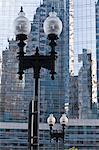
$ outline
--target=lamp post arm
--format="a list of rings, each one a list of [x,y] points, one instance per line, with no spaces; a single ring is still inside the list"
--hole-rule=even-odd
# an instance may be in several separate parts
[[[58,139],[63,139],[64,141],[64,131],[63,130],[61,131],[54,130],[56,131],[51,130],[51,127],[50,129],[50,133],[51,139],[56,139],[57,143],[58,141]]]
[[[21,52],[17,53],[20,55],[18,55],[19,61],[19,69],[18,73],[19,75],[19,79],[23,80],[22,79],[22,75],[25,73],[23,71],[30,68],[33,68],[34,72],[34,78],[38,77],[39,78],[40,71],[41,67],[46,69],[50,70],[50,72],[52,80],[54,80],[54,74],[56,74],[55,69],[55,61],[57,57],[56,54],[56,52],[53,52],[51,51],[50,55],[38,55],[37,52],[33,55],[27,56],[29,55],[25,55],[24,57],[24,52],[20,53]]]

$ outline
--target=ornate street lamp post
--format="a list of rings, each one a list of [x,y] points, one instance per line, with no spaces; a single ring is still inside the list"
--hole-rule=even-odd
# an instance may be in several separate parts
[[[49,15],[44,22],[44,31],[49,41],[49,45],[51,48],[51,52],[49,52],[49,55],[40,55],[39,50],[39,49],[37,46],[35,54],[29,56],[25,54],[24,49],[25,44],[26,46],[25,40],[27,40],[28,35],[30,32],[31,27],[30,23],[26,17],[25,16],[25,12],[24,14],[23,9],[21,6],[21,10],[18,17],[15,20],[15,29],[16,41],[18,42],[19,50],[18,54],[19,64],[19,68],[18,75],[19,73],[19,78],[21,81],[24,73],[24,70],[31,68],[33,68],[34,72],[35,86],[35,90],[34,94],[35,99],[30,102],[29,109],[29,124],[28,129],[29,145],[29,149],[38,150],[39,145],[38,140],[38,132],[39,128],[38,111],[38,80],[40,77],[40,69],[43,68],[50,70],[51,78],[53,80],[54,80],[55,68],[55,61],[57,56],[55,55],[57,54],[55,51],[56,41],[59,37],[60,34],[62,30],[62,23],[60,19],[58,18],[56,13],[54,12],[50,12]]]
[[[66,124],[67,126],[68,120],[68,119],[65,114],[62,114],[62,115],[60,119],[60,123],[62,127],[62,128],[61,132],[59,129],[59,131],[57,130],[53,130],[53,126],[55,125],[56,120],[54,116],[52,115],[54,114],[50,114],[50,115],[47,120],[47,122],[50,127],[50,139],[55,139],[56,141],[56,150],[58,150],[58,140],[61,139],[63,140],[63,150],[64,148],[64,138],[65,132],[64,131]]]

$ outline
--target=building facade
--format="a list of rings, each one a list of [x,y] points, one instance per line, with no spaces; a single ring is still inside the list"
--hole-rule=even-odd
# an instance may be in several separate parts
[[[71,119],[70,118],[69,123],[66,130],[66,135],[65,148],[66,150],[73,147],[77,148],[79,150],[98,150],[99,148],[99,120],[95,119]]]
[[[99,0],[98,1],[96,4],[96,49],[97,63],[97,94],[98,104],[99,102]]]
[[[82,63],[81,67],[79,71],[78,76],[71,76],[70,79],[70,88],[69,86],[70,91],[69,108],[69,118],[90,119],[98,119],[98,108],[97,103],[93,102],[93,92],[94,94],[93,86],[94,78],[93,73],[93,69],[96,69],[94,68],[93,67],[92,54],[90,50],[84,49],[83,50],[82,54],[79,54],[78,59],[79,63]]]
[[[64,150],[68,150],[73,147],[77,148],[79,150],[98,150],[99,148],[99,120],[95,119],[69,119],[69,121],[65,130],[65,133]],[[11,123],[5,122],[4,124],[4,122],[0,124],[0,127],[2,135],[1,138],[3,139],[1,140],[4,145],[3,144],[1,148],[3,149],[1,150],[5,150],[6,147],[6,150],[20,149],[24,150],[23,149],[27,150],[26,146],[27,138],[26,139],[27,135],[26,133],[28,126],[28,124],[26,123],[19,123],[15,124],[10,122]],[[49,132],[49,126],[46,124],[42,124],[42,122],[39,126],[39,129],[45,131],[45,133]],[[40,148],[40,150],[45,150],[52,149],[52,146],[56,144],[55,143],[54,139],[50,146],[50,144],[48,144],[46,148]],[[59,128],[61,127],[57,126],[53,129],[61,129]],[[11,148],[11,143],[13,144],[14,142],[14,149],[12,146]],[[46,141],[49,141],[49,139],[50,138],[46,137]],[[9,144],[8,143],[10,144],[9,148],[7,145],[5,147],[5,144]],[[4,138],[4,133],[6,130],[6,135]],[[10,140],[9,135],[12,135],[12,137]],[[22,142],[21,143],[21,147],[20,144],[20,138]],[[19,137],[19,139],[16,139],[16,137]],[[43,141],[44,139],[42,138],[41,140]],[[15,131],[17,132],[12,132]],[[23,138],[24,135],[24,140]]]
[[[46,18],[47,15],[48,17],[48,13],[52,10],[52,6],[61,20],[63,25],[63,28],[62,33],[58,40],[56,50],[58,57],[56,63],[56,71],[55,80],[53,81],[51,80],[49,71],[46,70],[42,68],[41,70],[40,77],[40,83],[39,81],[40,86],[39,107],[40,107],[39,112],[39,118],[40,123],[46,123],[48,115],[52,112],[57,119],[57,122],[59,122],[60,115],[65,112],[65,102],[69,102],[69,70],[70,68],[72,74],[73,72],[73,62],[74,64],[73,57],[73,23],[71,25],[71,22],[73,22],[73,10],[72,11],[73,5],[73,1],[69,2],[68,0],[63,0],[59,1],[59,0],[53,2],[53,1],[44,0],[42,5],[38,8],[37,9],[36,13],[34,16],[33,24],[32,25],[32,29],[28,43],[27,53],[29,54],[34,53],[37,46],[39,46],[39,50],[41,54],[48,54],[50,50],[48,46],[48,42],[44,33],[43,28],[43,23]],[[47,139],[51,139],[49,137],[49,133],[46,131],[42,130],[41,129],[39,133],[40,135],[40,149],[46,149],[49,142]],[[27,70],[27,76],[25,79],[26,84],[25,89],[29,91],[32,91],[31,93],[33,93],[33,84],[33,78],[29,76],[28,78],[28,75],[31,71],[32,70]],[[28,96],[28,91],[27,94],[25,98],[31,100],[33,96],[30,97],[30,93]],[[71,16],[72,18],[70,22],[69,20],[69,10],[72,14]],[[72,36],[71,40],[69,40],[69,36]],[[54,142],[53,144],[53,150],[55,147]],[[69,30],[69,23],[70,25],[71,30]],[[71,46],[71,50],[69,52],[69,50]],[[60,144],[60,150],[61,148],[61,142]]]
[[[44,33],[43,28],[43,23],[46,18],[51,10],[53,6],[59,17],[62,21],[63,25],[63,30],[61,35],[57,43],[56,49],[58,57],[56,63],[56,73],[54,81],[50,80],[50,72],[42,68],[41,71],[39,85],[40,83],[39,94],[39,123],[41,124],[39,128],[39,138],[40,150],[55,149],[55,143],[54,139],[50,144],[49,128],[46,124],[48,115],[52,112],[56,118],[58,123],[61,114],[65,112],[64,108],[66,103],[72,103],[71,107],[72,109],[71,113],[72,117],[76,118],[75,121],[69,121],[69,125],[67,129],[66,127],[65,145],[64,149],[70,148],[74,146],[80,149],[86,150],[95,148],[97,150],[99,149],[98,145],[99,145],[98,137],[99,123],[94,120],[86,120],[91,115],[84,114],[87,110],[88,114],[92,114],[91,107],[92,109],[92,90],[91,81],[92,83],[91,74],[91,56],[85,49],[82,55],[83,61],[83,65],[81,69],[81,65],[77,66],[80,70],[79,77],[74,77],[74,40],[75,40],[75,48],[78,52],[76,54],[84,48],[89,49],[95,50],[94,43],[94,32],[95,30],[92,18],[94,15],[93,11],[91,11],[93,7],[93,1],[85,0],[83,1],[75,0],[73,4],[73,0],[49,0],[44,0],[42,4],[38,7],[34,16],[31,31],[26,49],[27,54],[33,54],[37,46],[38,46],[41,54],[48,54],[50,50],[48,46],[48,42]],[[0,148],[3,150],[15,149],[19,150],[23,148],[27,150],[28,145],[27,142],[27,123],[25,127],[24,127],[23,123],[28,122],[28,110],[29,102],[33,99],[34,83],[33,74],[32,69],[26,70],[23,80],[19,81],[17,73],[18,69],[18,62],[16,58],[16,52],[18,48],[15,41],[10,41],[10,45],[9,49],[3,52],[3,69],[1,86],[1,100],[2,104],[1,109],[1,121],[3,122],[1,126],[1,141]],[[74,88],[74,91],[69,91],[69,75],[73,81],[70,86]],[[75,18],[75,27],[76,40],[74,37],[74,5],[75,7],[75,13],[77,18]],[[87,118],[84,120],[78,119],[78,109],[81,118]],[[59,142],[59,149],[62,150],[62,142]],[[4,121],[9,126],[4,126]],[[83,92],[78,90],[78,86],[80,87],[79,90],[84,90]],[[77,92],[79,93],[79,99],[77,94]],[[69,97],[71,92],[72,100],[70,96]],[[75,92],[75,88],[76,87],[77,91]],[[13,123],[12,127],[10,123]],[[21,123],[23,127],[19,125]],[[76,94],[72,96],[72,95],[74,93]],[[75,58],[78,59],[78,56]],[[80,109],[77,107],[80,106]],[[20,122],[18,125],[17,122]],[[77,105],[75,108],[75,104]],[[95,139],[91,138],[95,137]]]
[[[79,111],[79,117],[84,119],[88,119],[90,115],[91,117],[92,113],[91,114],[92,107],[92,56],[90,52],[87,51],[89,50],[83,49],[83,53],[81,54],[79,54],[79,62],[82,61],[82,67],[80,69],[78,76],[78,95]]]
[[[92,51],[92,59],[95,60],[96,52],[96,33],[95,16],[95,1],[97,0],[74,0],[74,15],[75,13],[74,18],[75,18],[74,25],[75,30],[74,31],[74,36],[75,34],[74,38],[75,44],[74,43],[75,55],[75,75],[78,75],[79,70],[81,66],[82,65],[78,64],[78,54],[81,54],[82,53],[82,49],[91,49]]]
[[[92,113],[96,114],[97,106],[97,91],[96,72],[96,35],[95,16],[95,1],[93,0],[74,0],[74,40],[75,42],[74,47],[74,77],[72,77],[71,75],[70,82],[70,89],[69,109],[69,114],[72,118],[73,116],[73,112],[75,114],[77,110],[76,108],[78,107],[78,110],[80,110],[79,107],[81,107],[84,109],[83,106],[87,104],[85,103],[88,102],[87,105],[90,109],[90,105],[92,108],[96,110]],[[82,49],[91,49],[91,68],[89,76],[89,78],[87,74],[86,77],[86,79],[84,77],[84,69],[87,71],[89,71],[84,68],[83,68],[82,74],[81,71],[82,64],[86,62],[85,58],[82,59],[84,60],[78,63],[79,56],[82,52],[82,56],[84,54],[82,51]],[[75,87],[75,89],[76,90],[70,90],[72,89],[74,89],[75,86],[74,79],[75,76],[78,76],[78,81],[76,81],[78,85],[78,92]],[[84,94],[86,95],[86,93],[88,94],[89,92],[89,95],[86,96],[88,96],[90,100],[86,99],[89,101],[83,101],[86,98],[83,98]],[[74,103],[76,102],[80,106],[74,107]],[[94,114],[93,117],[91,115],[90,117],[95,118]],[[86,91],[84,87],[84,86],[86,86]],[[79,86],[82,87],[80,90]],[[78,100],[77,97],[77,92],[78,94]],[[80,105],[82,103],[84,104],[81,106]],[[85,84],[85,79],[86,81],[86,83]],[[82,92],[84,91],[87,93]],[[91,83],[88,83],[89,81]],[[70,115],[71,113],[72,115],[72,116]],[[78,102],[80,101],[81,103]],[[97,4],[98,5],[98,1]],[[98,6],[96,7],[98,8]],[[89,90],[90,88],[90,92]],[[82,100],[81,99],[82,96]],[[75,115],[74,116],[75,119]],[[86,56],[87,58],[87,55]],[[88,82],[87,81],[88,79]],[[72,109],[73,107],[73,110]]]
[[[25,118],[26,116],[24,112],[25,110],[25,101],[23,101],[24,99],[24,81],[19,81],[17,73],[18,71],[18,59],[16,58],[18,49],[18,47],[15,41],[13,40],[11,41],[9,41],[9,49],[6,49],[2,54],[2,69],[1,86],[1,93],[0,110],[0,117],[1,121],[5,121],[12,122],[14,121],[19,122],[23,120],[23,123],[26,119]]]
[[[0,97],[1,95],[0,106],[0,125],[3,123],[13,123],[13,126],[20,122],[20,123],[24,123],[28,121],[28,118],[27,101],[24,101],[24,80],[22,81],[19,80],[17,72],[18,72],[18,59],[16,58],[17,56],[18,48],[17,43],[13,40],[11,41],[9,41],[9,48],[2,52],[2,71],[1,86],[1,90]],[[22,126],[17,129],[15,128],[10,129],[9,126],[6,126],[6,128],[0,128],[0,149],[5,150],[23,149],[27,150],[27,144],[28,134],[27,130],[23,129]],[[3,125],[2,127],[4,127]]]
[[[79,96],[78,89],[79,91],[78,86],[78,76],[71,76],[70,78],[70,82],[69,86],[70,84],[69,91],[70,91],[69,94],[69,108],[68,112],[69,118],[74,118],[72,119],[76,118],[75,119],[79,118],[79,107],[78,94]]]
[[[69,67],[71,63],[70,69],[73,74],[73,34],[72,35],[73,29],[73,3],[66,0],[61,0],[56,1],[48,0],[44,0],[42,4],[37,8],[36,13],[33,20],[31,31],[27,45],[26,50],[27,54],[33,54],[37,46],[38,46],[41,54],[48,54],[50,50],[48,46],[48,42],[43,30],[43,23],[46,18],[51,10],[53,6],[59,17],[62,21],[63,27],[62,33],[57,43],[56,51],[58,56],[56,63],[56,74],[53,82],[50,77],[50,72],[42,68],[41,70],[39,84],[40,84],[39,93],[39,122],[43,124],[47,122],[47,118],[51,112],[57,118],[57,122],[59,122],[60,115],[65,112],[65,102],[69,102]],[[17,73],[18,69],[18,61],[16,58],[18,49],[17,45],[15,41],[9,41],[9,49],[3,52],[2,74],[1,87],[1,101],[2,105],[1,112],[1,122],[12,122],[16,124],[18,122],[22,123],[28,121],[29,103],[33,98],[34,84],[33,73],[31,69],[27,70],[26,71],[22,81],[19,81]],[[22,144],[23,139],[24,141],[24,134],[27,135],[27,131],[22,129],[18,130],[10,129],[12,130],[6,129],[1,129],[1,138],[3,134],[3,139],[1,142],[1,148],[5,149],[21,149],[21,146],[24,145],[24,149],[27,149],[27,145]],[[50,141],[49,132],[45,130],[40,128],[39,135],[40,146],[40,150],[47,149],[49,144],[53,150],[55,148],[54,141],[51,146]],[[13,140],[6,140],[6,135]],[[71,19],[69,22],[69,13],[71,13]],[[22,134],[21,138],[16,132],[21,132],[18,134]],[[16,136],[14,142],[12,134]],[[62,145],[60,142],[59,146],[61,150]],[[69,36],[71,36],[72,40],[69,40]],[[69,23],[71,29],[69,31]],[[71,46],[71,52],[69,50]],[[25,144],[27,139],[25,138]],[[22,141],[18,139],[22,139]],[[4,142],[2,141],[6,141],[6,143]],[[70,62],[69,60],[70,57]]]

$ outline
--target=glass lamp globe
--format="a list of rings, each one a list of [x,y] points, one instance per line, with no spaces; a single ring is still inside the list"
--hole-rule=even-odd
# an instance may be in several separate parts
[[[15,19],[14,24],[14,31],[16,36],[19,35],[23,34],[24,35],[28,35],[30,33],[31,25],[29,21],[25,16],[25,12],[24,14],[23,9],[21,6],[21,11],[19,13],[17,18]]]
[[[67,125],[68,121],[68,117],[67,119],[66,114],[62,114],[61,118],[60,119],[60,124],[63,125]]]
[[[50,125],[48,126],[53,126],[55,124],[56,120],[54,116],[52,115],[54,114],[50,114],[49,118],[48,116],[47,123]]]
[[[44,27],[43,25],[44,31],[47,36],[53,34],[58,36],[59,38],[60,33],[61,35],[62,29],[62,23],[60,19],[59,18],[58,16],[57,18],[57,13],[55,12],[50,12],[49,15],[44,22]]]

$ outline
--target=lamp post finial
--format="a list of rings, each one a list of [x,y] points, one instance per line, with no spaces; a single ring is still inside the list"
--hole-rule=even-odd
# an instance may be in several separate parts
[[[21,8],[20,12],[23,12],[23,7],[21,5]]]

